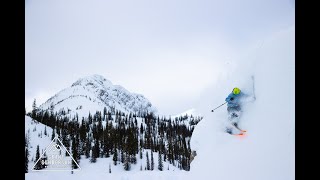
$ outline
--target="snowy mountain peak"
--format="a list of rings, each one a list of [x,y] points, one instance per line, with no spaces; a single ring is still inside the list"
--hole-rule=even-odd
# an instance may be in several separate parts
[[[105,107],[109,110],[114,111],[115,109],[124,112],[132,112],[137,114],[141,113],[150,112],[155,112],[156,108],[152,106],[151,102],[141,94],[132,93],[127,90],[123,87],[119,85],[113,85],[112,82],[100,75],[94,75],[88,76],[81,78],[76,81],[69,87],[59,92],[50,98],[43,104],[38,108],[41,110],[47,110],[57,112],[64,115],[70,115],[71,117],[77,114],[80,118],[83,117],[87,117],[90,111],[91,114],[97,111],[102,111]]]
[[[93,75],[87,76],[79,79],[71,85],[73,86],[71,87],[75,86],[79,86],[77,85],[83,86],[94,85],[92,84],[108,86],[112,85],[111,81],[110,81],[106,79],[103,76],[95,74]]]

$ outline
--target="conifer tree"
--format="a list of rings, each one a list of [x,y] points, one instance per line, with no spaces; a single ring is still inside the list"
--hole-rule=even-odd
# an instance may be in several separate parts
[[[108,132],[107,128],[109,127],[106,127],[103,131],[103,155],[108,158],[109,156],[110,158],[109,149],[109,140],[107,130]],[[107,122],[106,124],[108,124]]]
[[[45,125],[44,134],[46,136],[47,136],[47,132],[46,127]]]
[[[32,106],[32,118],[35,119],[36,119],[36,109],[37,111],[36,103],[36,99],[34,99]]]
[[[76,140],[75,138],[76,142],[77,157],[78,161],[77,161],[79,165],[81,157],[80,143],[80,140],[79,133],[76,134]]]
[[[40,156],[40,154],[39,145],[37,145],[36,153],[35,164],[37,161],[37,164],[35,165],[35,169],[38,170],[42,169],[41,168],[41,161],[39,160]]]
[[[147,170],[150,170],[150,164],[149,160],[148,151],[146,153],[146,160],[147,168],[146,166]]]
[[[161,171],[163,171],[163,165],[161,153],[159,151],[158,156],[158,169]]]
[[[143,157],[142,148],[140,146],[140,159],[144,158]]]
[[[89,158],[90,156],[91,142],[90,144],[89,138],[87,138],[85,144],[85,154],[86,158]]]
[[[51,139],[52,141],[55,137],[55,131],[54,127],[52,131]]]
[[[28,173],[28,167],[29,159],[28,161],[29,154],[28,150],[26,147],[25,154],[25,173]]]
[[[77,164],[76,163],[78,163],[79,163],[78,161],[78,157],[77,144],[75,138],[72,138],[72,157],[74,160],[73,162],[72,160],[72,167],[73,169],[77,169],[78,168]],[[75,162],[74,161],[75,161],[77,162],[75,163]]]
[[[143,130],[143,124],[141,122],[140,129],[140,134],[142,135],[144,131]]]
[[[25,173],[28,173],[28,168],[29,158],[28,160],[29,154],[29,143],[27,137],[25,139]]]
[[[153,151],[151,151],[151,170],[154,170],[154,164]]]
[[[121,160],[120,159],[121,163],[124,163],[125,160],[124,151],[123,149],[120,150],[120,154]]]
[[[115,150],[113,157],[114,165],[117,165],[118,155],[116,147]]]

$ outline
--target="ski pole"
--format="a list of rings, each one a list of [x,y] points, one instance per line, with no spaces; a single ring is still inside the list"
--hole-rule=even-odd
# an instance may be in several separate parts
[[[211,111],[211,112],[215,112],[213,111],[215,110],[227,103],[226,101],[225,103],[224,103],[212,110]]]

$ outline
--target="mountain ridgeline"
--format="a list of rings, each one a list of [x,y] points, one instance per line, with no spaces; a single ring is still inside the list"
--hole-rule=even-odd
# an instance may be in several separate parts
[[[186,115],[172,117],[161,117],[155,114],[155,109],[147,99],[143,96],[138,94],[130,93],[120,86],[114,86],[109,81],[98,75],[92,76],[80,79],[74,83],[70,88],[64,89],[37,108],[35,102],[32,112],[27,114],[35,120],[52,128],[51,140],[57,135],[65,146],[70,151],[77,163],[81,165],[81,158],[90,158],[90,162],[94,163],[101,158],[112,158],[114,165],[122,165],[124,170],[129,171],[132,166],[141,166],[139,170],[153,170],[156,168],[161,171],[166,170],[170,170],[165,168],[163,163],[170,164],[180,169],[190,171],[190,156],[191,154],[190,141],[195,125],[203,118],[198,116]],[[146,161],[145,166],[137,165],[137,158]],[[157,152],[158,156],[153,158],[153,152]],[[154,167],[155,163],[158,167]],[[157,163],[154,162],[156,158]]]
[[[47,110],[55,112],[58,112],[58,115],[62,115],[72,117],[76,115],[83,117],[87,117],[89,112],[94,113],[97,111],[103,111],[104,107],[106,107],[114,113],[115,109],[119,110],[123,112],[131,112],[136,114],[140,116],[145,113],[150,112],[156,112],[156,108],[152,106],[151,102],[142,95],[141,94],[131,93],[127,90],[121,86],[117,85],[113,85],[110,81],[99,75],[86,76],[88,77],[81,78],[72,84],[71,87],[64,89],[50,98],[43,104],[37,109],[42,110]]]

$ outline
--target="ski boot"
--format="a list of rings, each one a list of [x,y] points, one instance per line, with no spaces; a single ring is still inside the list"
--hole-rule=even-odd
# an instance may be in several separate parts
[[[232,135],[232,129],[230,128],[226,128],[225,131],[226,132]]]

